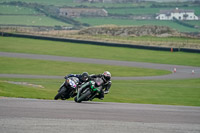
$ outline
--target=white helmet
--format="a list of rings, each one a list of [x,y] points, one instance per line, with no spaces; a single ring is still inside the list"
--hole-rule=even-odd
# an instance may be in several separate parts
[[[110,80],[111,78],[111,73],[109,71],[105,71],[102,75],[103,75],[103,78],[106,82]]]

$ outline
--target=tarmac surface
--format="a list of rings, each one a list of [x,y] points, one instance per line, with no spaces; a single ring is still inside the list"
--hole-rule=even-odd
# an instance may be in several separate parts
[[[120,103],[98,102],[90,102],[76,103],[72,101],[61,101],[29,99],[14,98],[10,98],[0,97],[0,133],[39,133],[43,132],[48,133],[60,132],[62,133],[66,132],[73,133],[103,133],[170,133],[200,133],[200,107],[176,106],[161,105],[139,104]]]

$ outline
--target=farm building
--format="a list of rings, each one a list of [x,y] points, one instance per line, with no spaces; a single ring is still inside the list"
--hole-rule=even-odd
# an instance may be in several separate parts
[[[73,17],[88,16],[97,16],[101,17],[108,16],[108,12],[104,9],[100,9],[84,8],[60,8],[59,10],[59,14],[60,16]]]
[[[193,10],[184,10],[176,8],[177,9],[169,10],[161,10],[160,12],[156,17],[156,19],[161,20],[173,20],[174,18],[180,20],[198,20],[198,17],[195,15]]]

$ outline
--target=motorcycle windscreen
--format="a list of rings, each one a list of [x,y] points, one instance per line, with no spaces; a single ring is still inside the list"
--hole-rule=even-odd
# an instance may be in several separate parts
[[[103,84],[103,80],[100,78],[95,78],[94,80],[96,88],[97,87],[98,87],[102,85]]]

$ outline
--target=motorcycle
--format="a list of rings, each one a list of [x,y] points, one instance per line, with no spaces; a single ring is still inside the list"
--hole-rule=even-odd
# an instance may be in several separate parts
[[[103,83],[104,83],[102,79],[100,78],[95,78],[95,79],[90,81],[86,83],[81,87],[78,90],[77,95],[74,99],[74,101],[79,103],[83,101],[90,101],[88,100],[92,101],[102,90],[103,88]]]
[[[70,78],[66,78],[66,79],[60,87],[57,94],[54,98],[54,100],[59,100],[57,99],[65,100],[73,97],[76,96],[76,91],[79,81],[79,79],[75,77],[68,77]]]

